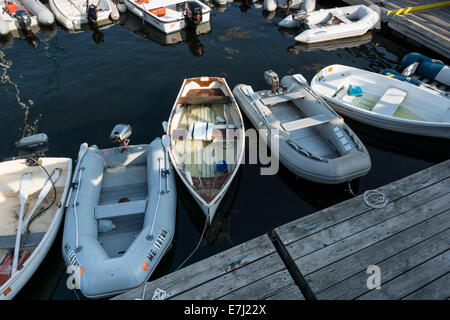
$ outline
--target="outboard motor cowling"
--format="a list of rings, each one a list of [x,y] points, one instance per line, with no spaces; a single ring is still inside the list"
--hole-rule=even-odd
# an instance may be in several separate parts
[[[27,30],[30,28],[31,24],[31,18],[29,14],[24,10],[20,9],[15,12],[14,16],[17,20],[20,26],[20,28]]]
[[[274,71],[270,70],[264,72],[264,78],[267,83],[271,86],[271,90],[275,90],[279,88],[279,77]]]
[[[188,21],[196,25],[202,23],[202,7],[199,3],[192,1],[188,1],[186,5],[186,16]]]
[[[97,21],[97,6],[93,5],[95,4],[90,4],[87,9],[87,18],[89,23],[96,23]]]
[[[110,138],[111,142],[116,143],[122,144],[123,148],[124,147],[121,151],[127,150],[127,147],[130,141],[130,137],[132,133],[132,129],[130,125],[126,124],[117,124],[113,129],[110,135]]]
[[[48,137],[45,133],[41,133],[37,134],[31,136],[25,137],[16,142],[16,146],[18,150],[18,154],[21,156],[31,155],[35,154],[39,154],[44,152],[48,150],[48,144],[49,146]]]

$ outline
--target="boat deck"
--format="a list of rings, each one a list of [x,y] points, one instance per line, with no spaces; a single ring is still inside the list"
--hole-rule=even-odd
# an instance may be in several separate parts
[[[312,299],[449,299],[450,292],[450,159],[432,167],[379,188],[389,200],[385,207],[376,209],[368,206],[361,195],[279,227],[268,233],[148,283],[144,295],[145,299],[151,299],[156,288],[166,291],[168,299]],[[140,286],[118,296],[113,299],[131,299],[142,298],[144,287]],[[379,289],[369,286],[379,270]]]
[[[439,0],[433,0],[429,1],[417,0],[387,0],[383,1],[357,0],[344,0],[347,4],[352,5],[360,4],[371,5],[375,3],[380,3],[383,5],[378,5],[382,13],[382,22],[386,23],[389,28],[416,42],[416,43],[424,46],[450,59],[450,43],[448,40],[450,37],[450,6],[396,16],[387,16],[386,11],[410,7],[425,5],[429,5],[443,1]]]

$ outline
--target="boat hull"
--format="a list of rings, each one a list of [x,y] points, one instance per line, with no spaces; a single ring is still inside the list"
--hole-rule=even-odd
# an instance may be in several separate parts
[[[52,246],[57,235],[64,215],[64,207],[62,204],[55,212],[50,224],[44,236],[39,244],[33,251],[30,257],[25,262],[20,270],[11,278],[0,287],[0,300],[9,300],[14,298],[29,280],[41,264]],[[63,188],[59,202],[63,204],[65,203],[70,186],[72,167],[72,160],[67,158],[41,158],[44,167],[48,167],[46,163],[48,159],[52,160],[61,161],[68,164],[64,170],[68,171],[65,175],[66,179],[65,181],[58,181],[54,184],[58,187]],[[25,172],[29,172],[30,168],[22,164],[17,167],[22,168],[15,172]],[[9,161],[9,163],[25,162],[22,160]]]
[[[159,30],[167,34],[171,34],[180,31],[184,29],[189,25],[185,18],[175,18],[169,21],[165,21],[150,13],[145,11],[132,0],[123,0],[128,10],[138,17],[142,19],[149,24],[153,26]],[[201,25],[210,21],[210,8],[202,4],[203,15]]]
[[[417,135],[450,139],[450,99],[440,94],[424,88],[419,87],[408,82],[395,79],[375,73],[355,68],[338,65],[332,65],[321,70],[311,81],[311,87],[329,103],[336,111],[345,116],[360,122],[379,128],[413,135]],[[431,113],[433,113],[433,120],[428,121],[424,120],[414,120],[382,114],[360,108],[342,100],[342,97],[337,96],[333,97],[333,94],[339,87],[348,85],[349,82],[361,86],[364,92],[376,89],[378,91],[377,96],[382,96],[382,92],[390,88],[396,88],[407,93],[403,102],[406,106],[415,104],[415,112],[423,112],[422,117],[426,116],[425,108]],[[333,76],[333,83],[329,83],[327,79],[332,79]],[[446,120],[446,122],[440,122],[436,120]],[[345,96],[345,89],[341,93]],[[336,78],[341,75],[342,79]],[[373,86],[374,82],[378,85]]]
[[[334,140],[333,135],[334,128],[339,131],[344,132],[349,141],[352,141],[359,148],[348,149],[350,146],[342,146],[348,150],[340,156],[320,161],[294,149],[291,145],[291,142],[294,138],[283,133],[282,127],[278,128],[276,124],[282,121],[276,117],[264,120],[261,114],[268,114],[263,105],[256,101],[267,93],[263,91],[254,93],[253,97],[249,97],[246,93],[250,87],[242,84],[237,86],[232,90],[240,106],[255,128],[264,130],[258,130],[259,136],[272,151],[272,157],[278,154],[277,158],[285,167],[296,175],[300,177],[314,182],[326,184],[337,184],[353,180],[367,174],[371,167],[370,157],[365,147],[353,131],[338,117],[334,120],[330,121],[336,123],[329,132],[328,141]],[[316,113],[320,112],[324,113],[328,111],[320,108],[313,112]],[[310,151],[314,149],[314,145],[309,145]],[[272,144],[277,141],[276,150]],[[300,131],[306,129],[301,129],[295,134],[300,134]],[[303,134],[307,139],[307,133]],[[332,113],[328,116],[333,117]],[[335,144],[339,143],[340,138]]]
[[[79,159],[80,169],[74,172],[75,182],[82,181],[75,186],[68,203],[63,236],[63,256],[67,266],[77,272],[81,272],[77,288],[88,298],[99,298],[111,296],[138,286],[148,280],[171,245],[175,230],[176,208],[176,187],[173,169],[162,145],[161,141],[158,137],[149,145],[127,146],[128,151],[121,152],[122,148],[115,148],[100,150],[94,146],[90,147],[82,159]],[[108,229],[102,230],[101,226],[110,221]]]

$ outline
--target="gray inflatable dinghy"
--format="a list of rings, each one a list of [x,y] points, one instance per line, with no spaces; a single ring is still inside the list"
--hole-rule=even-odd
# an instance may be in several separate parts
[[[169,140],[157,138],[149,145],[140,145],[128,146],[128,139],[131,134],[131,127],[127,125],[117,125],[111,135],[111,141],[123,143],[120,147],[100,150],[95,146],[88,147],[86,143],[81,145],[76,168],[73,177],[72,189],[68,198],[63,237],[63,256],[69,271],[73,271],[74,282],[73,286],[89,298],[98,298],[113,295],[138,286],[147,281],[170,246],[175,230],[176,208],[176,188],[173,169],[166,151]]]
[[[298,176],[315,182],[327,184],[336,184],[349,181],[367,174],[371,167],[370,157],[364,145],[352,130],[345,124],[343,119],[314,92],[310,89],[305,78],[301,75],[285,76],[279,83],[278,76],[272,71],[267,71],[265,75],[266,81],[272,86],[272,90],[265,90],[254,92],[251,86],[240,84],[234,88],[233,93],[239,105],[256,128],[265,130],[259,130],[259,135],[271,148],[272,139],[278,139],[279,145],[279,159],[281,163]]]

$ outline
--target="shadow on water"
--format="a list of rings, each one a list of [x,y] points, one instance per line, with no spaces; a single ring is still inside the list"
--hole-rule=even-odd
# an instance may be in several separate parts
[[[316,210],[321,210],[354,197],[353,193],[358,195],[359,187],[359,179],[356,179],[350,182],[350,189],[349,184],[345,183],[334,185],[325,185],[306,180],[298,177],[281,164],[280,166],[278,175],[282,182],[286,184],[286,186],[297,194],[301,199],[309,204]]]
[[[242,174],[242,170],[240,168],[230,185],[228,190],[224,196],[218,209],[211,225],[207,227],[202,242],[203,245],[210,247],[214,245],[216,241],[221,240],[227,241],[231,244],[232,243],[230,235],[231,225],[231,214],[233,211],[233,206],[238,192]],[[186,212],[188,213],[189,219],[195,227],[200,235],[203,231],[206,219],[205,215],[198,204],[188,190],[179,177],[177,177],[177,189],[178,195]]]
[[[210,22],[205,23],[198,25],[189,27],[180,31],[169,34],[166,34],[152,26],[144,22],[133,14],[128,12],[127,12],[120,15],[120,25],[140,36],[155,42],[163,46],[174,45],[181,42],[186,42],[192,55],[195,56],[202,56],[204,51],[203,46],[199,38],[200,35],[210,34],[212,31]]]
[[[401,155],[407,155],[414,158],[427,161],[438,162],[444,161],[450,158],[450,154],[449,141],[446,139],[435,138],[423,136],[416,136],[393,131],[389,131],[364,124],[346,117],[345,121],[355,132],[364,144],[373,146],[377,148],[386,150]]]

